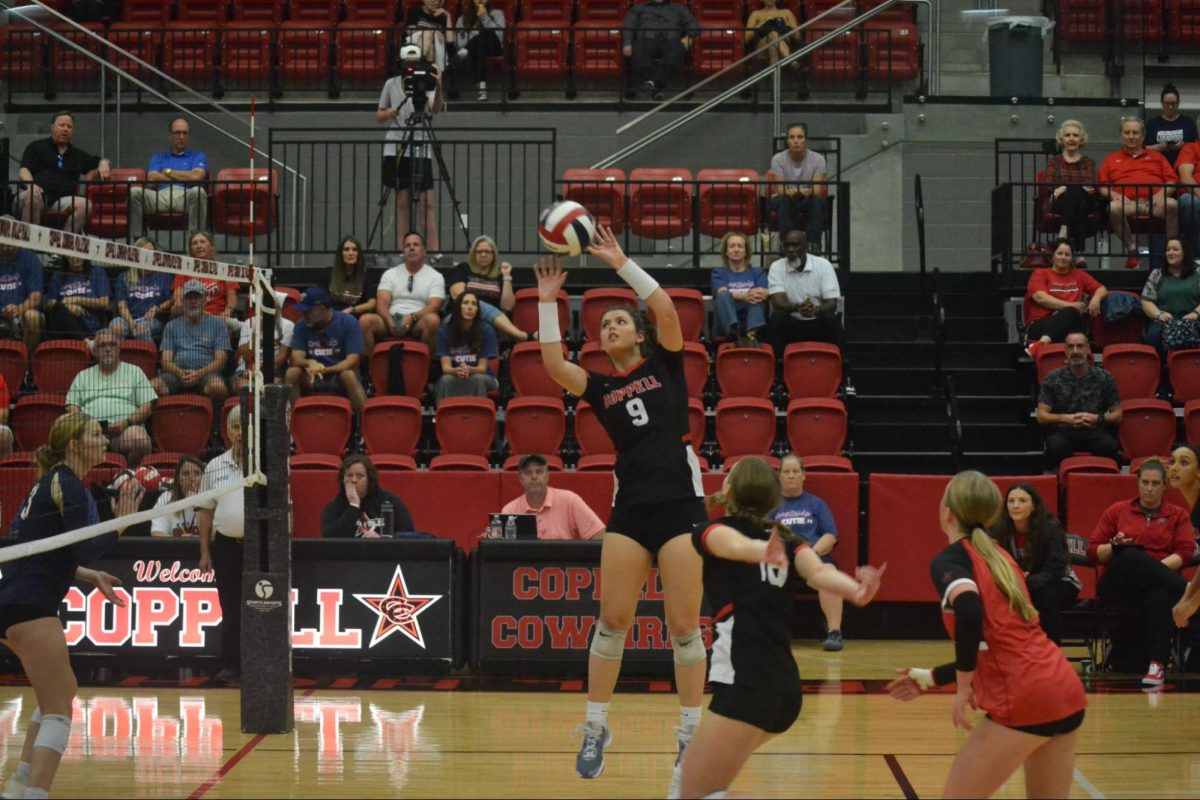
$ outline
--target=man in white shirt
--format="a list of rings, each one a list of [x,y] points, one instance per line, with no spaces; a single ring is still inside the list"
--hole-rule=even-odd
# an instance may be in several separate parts
[[[437,270],[425,263],[426,249],[424,239],[419,233],[411,232],[404,237],[403,246],[404,264],[387,270],[381,278],[376,295],[376,313],[362,315],[359,319],[364,339],[364,362],[369,364],[370,357],[376,342],[396,338],[410,338],[423,342],[432,353],[435,349],[438,329],[441,323],[439,312],[446,295],[445,280]]]
[[[837,313],[838,303],[841,293],[834,268],[829,260],[807,253],[807,238],[803,231],[793,230],[784,237],[782,247],[783,257],[770,264],[768,275],[768,288],[772,311],[767,328],[767,336],[778,357],[782,357],[784,348],[789,344],[802,341],[819,341],[835,344],[844,354],[842,325]]]

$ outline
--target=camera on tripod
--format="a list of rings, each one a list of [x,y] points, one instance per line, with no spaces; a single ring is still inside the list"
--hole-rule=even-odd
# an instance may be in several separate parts
[[[437,71],[435,66],[424,57],[419,46],[413,44],[403,45],[400,50],[398,63],[402,87],[406,95],[413,101],[414,107],[419,110],[424,107],[427,97],[427,93],[435,90],[437,86]]]

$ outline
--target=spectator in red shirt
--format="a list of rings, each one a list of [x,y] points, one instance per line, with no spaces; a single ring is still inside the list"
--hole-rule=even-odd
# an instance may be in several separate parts
[[[1197,184],[1196,166],[1200,163],[1200,142],[1188,142],[1178,153],[1175,163],[1180,182],[1178,190],[1179,216],[1181,231],[1192,253],[1200,253],[1200,196],[1196,196]]]
[[[1052,254],[1051,267],[1036,270],[1029,279],[1023,305],[1023,311],[1027,343],[1026,352],[1035,360],[1040,347],[1052,342],[1062,342],[1070,332],[1086,332],[1087,326],[1085,315],[1098,315],[1108,290],[1087,272],[1076,268],[1073,247],[1068,239],[1058,239]]]
[[[1167,481],[1165,465],[1159,459],[1149,459],[1138,469],[1138,495],[1136,499],[1114,503],[1105,511],[1089,539],[1088,560],[1104,567],[1096,588],[1101,600],[1112,605],[1133,607],[1143,615],[1144,630],[1149,641],[1149,668],[1142,682],[1148,686],[1162,685],[1173,625],[1172,607],[1183,596],[1187,583],[1179,571],[1191,559],[1196,543],[1187,509],[1163,501]],[[1120,628],[1113,630],[1115,650],[1120,647]]]
[[[1145,127],[1141,120],[1131,118],[1123,121],[1121,127],[1122,149],[1109,154],[1102,163],[1099,174],[1100,194],[1108,200],[1111,230],[1120,234],[1128,255],[1125,267],[1132,270],[1138,267],[1139,255],[1128,220],[1129,216],[1150,216],[1164,220],[1167,235],[1178,234],[1178,201],[1171,196],[1180,177],[1162,154],[1144,147]]]

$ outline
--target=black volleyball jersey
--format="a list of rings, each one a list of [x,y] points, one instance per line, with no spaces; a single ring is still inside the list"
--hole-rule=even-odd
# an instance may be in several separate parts
[[[608,376],[589,372],[583,399],[590,404],[613,443],[617,454],[614,476],[614,507],[628,507],[704,496],[698,460],[691,446],[688,419],[688,398],[682,351],[658,350],[626,372]]]
[[[793,568],[796,550],[809,546],[801,542],[784,542],[789,564],[783,569],[760,563],[756,564],[726,560],[709,553],[705,540],[710,531],[718,525],[732,527],[749,538],[766,540],[768,533],[745,519],[734,517],[725,517],[696,525],[692,534],[694,546],[703,558],[703,588],[713,614],[716,637],[712,651],[709,681],[749,688],[771,688],[790,681],[799,682],[799,672],[791,651],[793,598],[797,579]]]

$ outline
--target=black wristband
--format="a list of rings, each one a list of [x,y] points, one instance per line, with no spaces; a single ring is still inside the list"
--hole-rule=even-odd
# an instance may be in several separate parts
[[[955,663],[947,663],[934,668],[932,671],[932,675],[935,685],[940,686],[953,684],[957,681]]]

